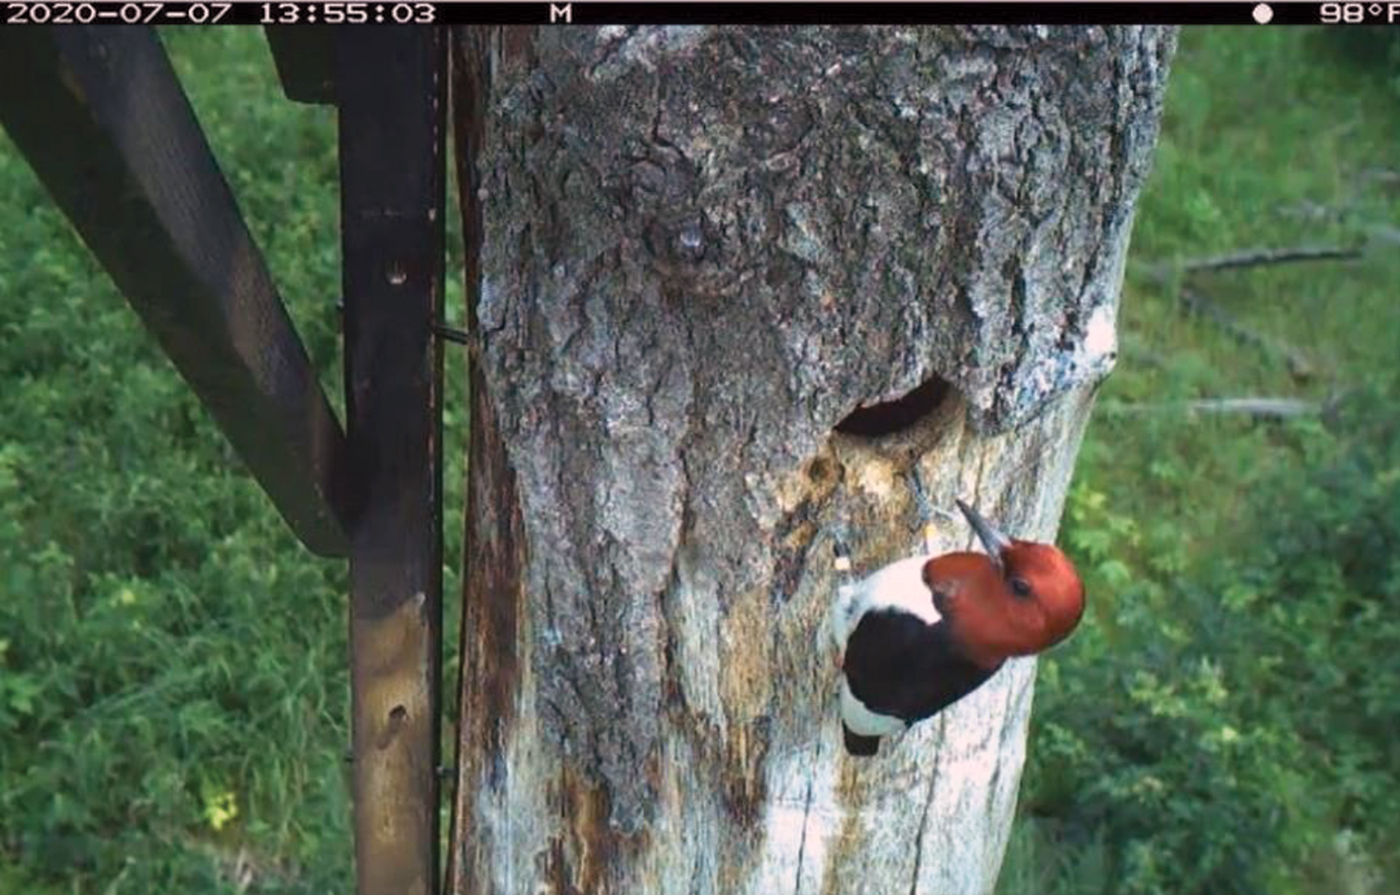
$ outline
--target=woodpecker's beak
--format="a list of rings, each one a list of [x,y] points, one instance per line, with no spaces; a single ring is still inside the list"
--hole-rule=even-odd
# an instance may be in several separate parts
[[[956,503],[983,544],[993,561],[1000,567],[1002,563],[1002,552],[1011,546],[1011,539],[995,527],[972,507],[958,498]]]

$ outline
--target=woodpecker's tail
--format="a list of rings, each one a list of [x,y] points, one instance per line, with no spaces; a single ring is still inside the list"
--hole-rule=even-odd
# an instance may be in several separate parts
[[[844,745],[849,755],[867,757],[877,755],[879,748],[880,738],[876,737],[860,735],[853,732],[843,722],[843,729]]]

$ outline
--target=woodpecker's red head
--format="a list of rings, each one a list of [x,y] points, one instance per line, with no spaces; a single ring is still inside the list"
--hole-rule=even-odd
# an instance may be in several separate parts
[[[959,507],[987,550],[989,560],[949,608],[955,631],[974,659],[983,664],[998,664],[1007,657],[1030,655],[1049,648],[1067,637],[1081,620],[1085,603],[1084,585],[1067,556],[1053,545],[1017,540],[1003,534],[969,505],[959,500]]]

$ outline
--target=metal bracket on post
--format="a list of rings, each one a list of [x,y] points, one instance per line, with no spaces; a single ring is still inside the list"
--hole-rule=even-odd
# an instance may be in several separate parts
[[[444,324],[433,323],[432,328],[433,334],[444,340],[463,345],[469,345],[469,335],[466,331],[449,327]]]

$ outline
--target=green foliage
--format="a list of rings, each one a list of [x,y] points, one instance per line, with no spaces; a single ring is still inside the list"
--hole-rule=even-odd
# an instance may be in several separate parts
[[[1377,26],[1347,27],[1337,29],[1332,41],[1338,64],[1357,67],[1374,82],[1387,85],[1394,95],[1400,96],[1400,30],[1378,24]]]
[[[346,892],[352,887],[347,780],[346,576],[342,562],[318,560],[300,547],[178,375],[53,205],[12,144],[0,133],[0,582],[0,893],[174,891],[276,893]],[[286,101],[260,28],[178,28],[162,34],[194,107],[333,403],[340,405],[338,168],[334,111]],[[461,451],[446,452],[448,569],[459,566]],[[459,355],[448,354],[447,443],[463,443],[463,371]],[[462,312],[460,280],[449,276],[446,303],[450,321]],[[461,270],[460,238],[449,235],[449,270]],[[455,651],[449,651],[446,681],[455,679]],[[449,570],[444,591],[456,592],[460,580]]]
[[[1359,396],[1347,405],[1335,434],[1303,428],[1296,434],[1313,461],[1303,468],[1279,467],[1258,485],[1256,504],[1197,561],[1126,576],[1110,555],[1132,554],[1137,525],[1106,508],[1102,494],[1081,483],[1072,493],[1066,539],[1086,567],[1090,593],[1112,594],[1113,618],[1086,626],[1076,647],[1045,661],[1024,810],[1063,844],[1093,843],[1111,888],[1069,887],[1071,891],[1245,893],[1275,890],[1280,872],[1307,867],[1329,848],[1334,830],[1358,831],[1370,855],[1393,854],[1400,806],[1400,754],[1388,732],[1400,728],[1400,572],[1393,549],[1400,540],[1400,445],[1395,414],[1400,393]],[[1180,527],[1162,538],[1177,537],[1179,555],[1195,532]]]
[[[1091,611],[1079,634],[1043,661],[1021,807],[1000,886],[1004,893],[1381,893],[1400,884],[1400,752],[1400,559],[1400,379],[1393,370],[1400,323],[1392,293],[1400,271],[1393,253],[1375,251],[1359,264],[1270,268],[1199,278],[1196,286],[1250,328],[1293,344],[1316,363],[1311,371],[1290,371],[1277,352],[1238,345],[1210,322],[1181,315],[1172,285],[1131,277],[1123,308],[1123,357],[1085,442],[1060,539],[1085,575]],[[1393,98],[1364,89],[1356,71],[1335,68],[1322,31],[1188,31],[1175,63],[1156,173],[1141,203],[1134,255],[1148,261],[1302,243],[1364,244],[1400,215],[1400,196],[1375,186],[1374,172],[1395,167]],[[1348,395],[1322,418],[1276,423],[1170,412],[1114,414],[1112,406],[1253,393],[1327,400],[1337,391]]]
[[[0,542],[0,867],[0,892],[234,891],[246,880],[256,892],[344,891],[348,885],[348,801],[343,773],[346,687],[343,564],[317,560],[300,549],[204,412],[59,214],[11,144],[0,138]],[[338,278],[334,135],[332,114],[281,101],[258,30],[224,29],[166,34],[204,122],[331,393],[339,394],[334,301]]]

